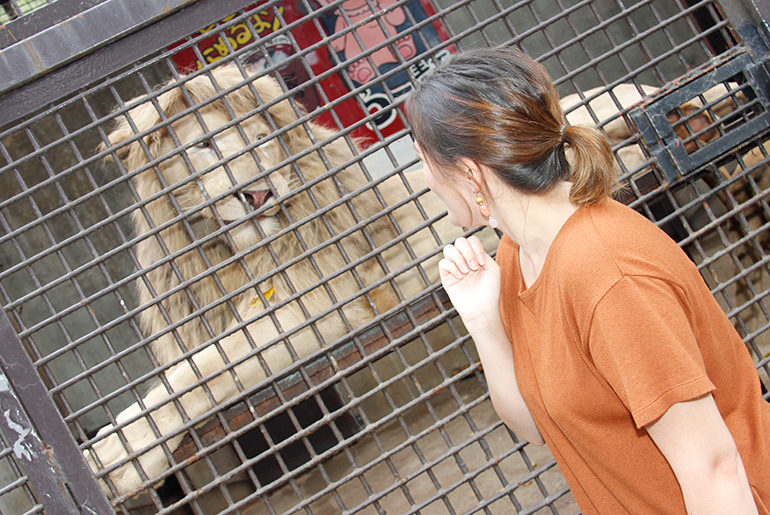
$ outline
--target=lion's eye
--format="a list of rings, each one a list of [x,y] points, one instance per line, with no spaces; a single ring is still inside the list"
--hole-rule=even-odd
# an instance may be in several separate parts
[[[210,140],[203,140],[195,145],[195,148],[199,148],[204,149],[211,148],[211,144]]]

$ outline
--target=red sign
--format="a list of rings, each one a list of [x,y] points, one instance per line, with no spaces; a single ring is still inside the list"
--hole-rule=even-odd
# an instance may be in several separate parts
[[[375,0],[371,2],[383,16],[375,18],[366,0],[347,0],[339,7],[316,17],[306,17],[302,0],[287,0],[275,6],[254,5],[247,12],[248,17],[233,25],[234,14],[192,35],[188,39],[208,33],[213,35],[198,42],[197,51],[190,46],[172,55],[180,72],[188,72],[226,57],[229,53],[250,45],[254,46],[254,52],[244,52],[239,59],[254,70],[268,66],[265,52],[273,63],[286,62],[278,71],[291,89],[311,79],[306,65],[315,77],[322,76],[336,64],[356,57],[428,18],[433,12],[427,1],[413,0],[402,6],[393,6],[395,0]],[[338,72],[321,78],[319,84],[327,101],[331,102],[350,92],[349,84],[355,88],[372,84],[358,95],[367,113],[359,105],[354,98],[348,98],[334,108],[334,114],[346,128],[363,119],[365,115],[383,111],[382,115],[355,131],[354,135],[371,142],[376,140],[374,126],[384,137],[404,128],[395,110],[384,111],[392,102],[378,77],[399,66],[399,54],[405,61],[421,55],[427,56],[411,65],[410,72],[417,80],[435,66],[435,60],[444,60],[454,48],[448,47],[437,52],[432,59],[426,55],[429,50],[447,39],[446,33],[438,20],[383,46],[365,57],[352,61],[346,68],[349,83]],[[400,71],[384,81],[390,94],[396,98],[408,93],[412,87],[406,72]],[[296,94],[294,98],[311,111],[323,105],[315,87],[307,87]],[[311,49],[299,59],[290,59],[296,52],[286,32],[280,32],[284,26],[291,26],[290,33],[300,50]],[[327,110],[315,120],[332,127],[336,126],[332,113]],[[321,46],[317,43],[338,33],[344,34]],[[315,8],[322,9],[329,0],[311,3]],[[340,9],[344,10],[347,20],[342,16]],[[350,31],[348,19],[355,29]]]

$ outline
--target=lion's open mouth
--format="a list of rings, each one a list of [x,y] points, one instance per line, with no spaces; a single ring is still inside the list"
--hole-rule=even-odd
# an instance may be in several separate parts
[[[236,195],[243,204],[247,206],[250,211],[254,211],[258,210],[267,204],[274,196],[270,190],[253,190],[249,191],[243,191],[236,194]],[[257,219],[275,215],[274,210],[271,208],[257,216]]]

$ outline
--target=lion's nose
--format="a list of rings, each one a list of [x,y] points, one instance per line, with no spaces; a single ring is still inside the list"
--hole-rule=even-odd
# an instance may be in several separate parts
[[[253,207],[251,208],[257,209],[264,205],[267,200],[272,196],[271,192],[268,190],[257,190],[255,191],[247,191],[241,192],[242,198],[246,202]]]

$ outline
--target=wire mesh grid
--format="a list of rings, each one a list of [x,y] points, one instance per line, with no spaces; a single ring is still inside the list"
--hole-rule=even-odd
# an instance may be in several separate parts
[[[0,3],[0,23],[17,19],[45,6],[54,2],[56,0],[5,0]]]
[[[190,36],[169,47],[149,48],[142,62],[119,63],[110,75],[2,129],[0,290],[5,310],[61,413],[119,513],[575,513],[579,512],[548,450],[521,442],[500,423],[491,406],[476,351],[435,280],[438,248],[456,236],[423,184],[400,105],[411,84],[453,51],[482,46],[517,44],[543,63],[555,79],[571,122],[601,125],[619,157],[624,200],[663,227],[689,253],[749,346],[765,385],[768,381],[766,226],[767,156],[762,133],[675,181],[660,170],[628,114],[636,104],[714,57],[737,47],[736,37],[715,2],[621,1],[448,2],[266,2],[220,20],[202,19]],[[745,81],[735,77],[665,113],[690,156],[731,134],[765,109]],[[0,453],[0,501],[26,503],[25,511],[41,511],[6,445]],[[484,233],[490,252],[497,236]],[[136,46],[148,45],[137,32]]]

